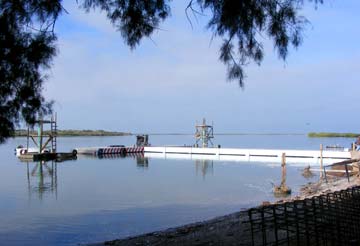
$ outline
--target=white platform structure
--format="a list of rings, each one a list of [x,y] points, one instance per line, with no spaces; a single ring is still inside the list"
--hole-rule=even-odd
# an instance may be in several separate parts
[[[253,162],[278,162],[280,164],[283,152],[286,156],[286,162],[290,164],[303,164],[307,165],[311,164],[315,165],[320,164],[321,154],[320,150],[300,150],[278,149],[251,149],[229,148],[204,148],[167,146],[157,147],[147,146],[149,147],[144,147],[145,157],[156,158],[183,159],[192,159],[196,160],[200,159],[224,161]],[[322,152],[323,164],[330,164],[341,161],[351,159],[350,151],[346,150],[340,151],[334,151],[324,150]]]

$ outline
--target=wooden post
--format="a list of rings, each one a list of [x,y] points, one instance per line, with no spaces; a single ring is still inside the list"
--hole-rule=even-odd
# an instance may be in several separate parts
[[[29,126],[27,128],[27,145],[26,148],[28,152],[29,146],[29,137],[30,133]]]
[[[39,153],[42,153],[43,147],[42,143],[43,141],[43,126],[42,119],[41,117],[39,121],[38,132],[38,141]]]
[[[286,154],[284,153],[282,153],[282,165],[281,163],[282,171],[282,176],[281,187],[284,187],[286,184]]]
[[[323,168],[323,146],[324,145],[320,144],[320,169],[322,170],[326,170],[324,169]],[[323,172],[320,172],[320,179],[324,178],[323,177]]]
[[[327,184],[327,179],[325,167],[324,167],[323,171],[324,169],[325,180]]]
[[[284,153],[282,153],[282,159],[281,163],[282,173],[281,182],[280,186],[274,186],[274,191],[275,195],[280,196],[288,195],[291,193],[291,189],[290,188],[286,186],[286,154]]]
[[[348,181],[349,182],[350,182],[349,175],[348,168],[347,164],[345,164],[345,168]]]

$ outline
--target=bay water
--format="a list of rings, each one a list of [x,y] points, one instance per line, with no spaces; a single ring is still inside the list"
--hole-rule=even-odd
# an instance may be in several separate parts
[[[279,184],[281,179],[281,163],[239,162],[148,158],[133,155],[123,158],[117,157],[100,158],[81,156],[72,161],[39,163],[35,162],[21,162],[14,154],[15,146],[26,144],[26,138],[15,138],[8,141],[0,146],[0,245],[74,245],[92,243],[126,237],[212,218],[258,205],[263,201],[275,201],[272,191],[273,184]],[[214,144],[224,147],[282,149],[319,149],[319,144],[349,147],[353,139],[343,138],[309,138],[305,135],[220,135],[215,137]],[[131,145],[135,143],[135,136],[121,137],[58,137],[58,151],[69,151],[78,147],[103,146],[118,144]],[[296,195],[302,185],[318,179],[318,174],[309,179],[302,176],[302,167],[289,165],[287,169],[287,183]],[[150,135],[150,141],[154,146],[194,144],[193,135]]]

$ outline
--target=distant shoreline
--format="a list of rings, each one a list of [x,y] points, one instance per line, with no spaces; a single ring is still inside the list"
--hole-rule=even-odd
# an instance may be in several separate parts
[[[355,138],[360,136],[360,133],[345,133],[323,132],[310,132],[308,133],[248,133],[214,133],[214,136],[299,136],[306,135],[310,138],[323,138],[327,137],[336,138],[340,137],[347,138]],[[99,130],[76,130],[70,129],[68,130],[57,130],[57,136],[62,137],[70,137],[87,136],[91,137],[112,136],[126,136],[137,135],[141,133],[134,133],[113,131]],[[147,135],[160,136],[193,136],[193,133],[146,133]],[[15,131],[14,137],[27,137],[27,130],[23,129]],[[37,131],[33,130],[29,132],[32,135],[36,135]],[[45,135],[49,134],[49,131],[44,131]]]
[[[113,131],[97,130],[57,130],[57,136],[64,137],[68,137],[89,136],[128,136],[133,135],[130,133]],[[26,137],[27,135],[27,130],[22,129],[20,130],[16,130],[14,136],[17,137]],[[31,132],[30,130],[30,134],[35,135],[37,134],[37,131],[32,130]],[[49,131],[44,131],[44,135],[50,134],[49,133]]]
[[[330,137],[335,138],[339,137],[348,138],[355,138],[359,136],[360,136],[360,134],[358,133],[342,133],[324,132],[310,132],[309,134],[308,132],[308,137],[313,138],[317,138]]]
[[[194,133],[139,133],[119,132],[115,131],[97,130],[75,130],[69,129],[71,130],[57,130],[58,136],[70,137],[73,136],[124,136],[139,135],[144,134],[156,136],[194,136]],[[214,136],[252,136],[250,135],[259,136],[295,136],[306,135],[306,133],[214,133]],[[27,137],[27,130],[23,129],[15,130],[15,137]],[[37,134],[37,131],[31,129],[30,134],[35,135]],[[49,131],[45,130],[43,134],[49,134]]]
[[[306,133],[214,133],[214,136],[244,136],[248,135],[269,136],[297,136],[306,135]],[[196,134],[192,133],[145,133],[148,135],[172,135],[177,136],[175,135],[184,136],[193,136]],[[138,134],[134,134],[132,135],[136,135]]]

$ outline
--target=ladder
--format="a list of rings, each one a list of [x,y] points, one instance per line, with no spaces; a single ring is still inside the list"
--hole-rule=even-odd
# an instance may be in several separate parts
[[[52,116],[51,121],[51,137],[52,139],[51,138],[52,153],[56,153],[57,147],[57,130],[56,113],[55,116]]]

